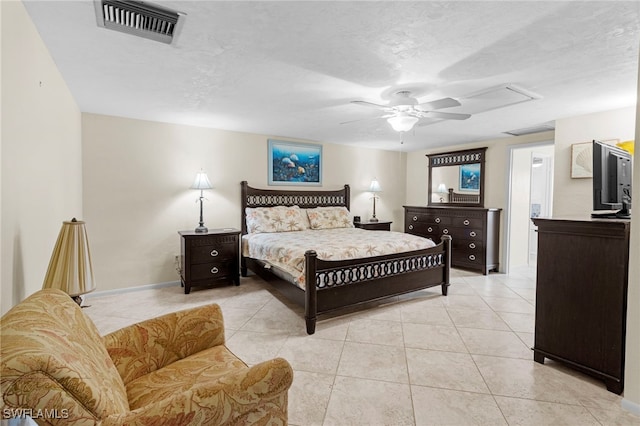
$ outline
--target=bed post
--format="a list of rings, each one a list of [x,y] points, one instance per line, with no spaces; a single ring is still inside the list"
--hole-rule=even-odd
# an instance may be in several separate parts
[[[311,335],[315,333],[316,318],[317,312],[317,299],[316,276],[316,267],[317,253],[312,250],[305,251],[305,317],[307,332],[307,334]]]
[[[247,233],[246,220],[247,194],[248,181],[241,181],[241,234],[244,235]],[[247,269],[246,258],[242,254],[242,248],[241,246],[240,261],[240,269],[242,277],[247,277],[248,273]]]
[[[348,209],[346,210],[350,210],[350,186],[347,184],[344,185],[345,197],[345,201],[344,199],[345,207]]]
[[[448,292],[448,287],[450,284],[450,276],[451,254],[451,242],[452,238],[448,235],[443,235],[441,238],[442,244],[443,242],[445,267],[444,272],[442,288],[442,293],[445,297]]]

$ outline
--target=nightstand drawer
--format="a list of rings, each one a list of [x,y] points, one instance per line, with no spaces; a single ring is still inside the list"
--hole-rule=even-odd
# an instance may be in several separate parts
[[[203,263],[233,258],[236,253],[236,249],[235,244],[225,243],[227,244],[220,244],[208,246],[199,246],[191,248],[191,264]]]
[[[190,269],[191,275],[191,279],[195,281],[202,280],[214,279],[232,277],[234,262],[229,262],[224,262],[206,263],[191,265]]]

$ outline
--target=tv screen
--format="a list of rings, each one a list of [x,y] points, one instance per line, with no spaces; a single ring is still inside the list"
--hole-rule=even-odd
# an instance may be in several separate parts
[[[632,157],[630,153],[615,146],[593,140],[593,209],[592,218],[616,218],[629,219],[631,206],[632,164]]]

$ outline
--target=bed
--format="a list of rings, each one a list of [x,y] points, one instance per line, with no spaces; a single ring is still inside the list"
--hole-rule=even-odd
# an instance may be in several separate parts
[[[260,208],[281,208],[294,206],[308,212],[318,208],[343,207],[348,210],[350,206],[350,190],[348,184],[338,190],[282,190],[252,188],[244,180],[241,184],[241,224],[242,232],[241,275],[247,276],[249,269],[272,285],[286,297],[305,308],[306,330],[308,334],[315,334],[317,317],[340,309],[436,286],[441,286],[442,295],[446,296],[449,283],[451,243],[451,237],[444,235],[441,241],[431,247],[388,254],[326,261],[326,256],[319,256],[318,250],[305,250],[301,277],[293,275],[271,262],[245,255],[247,240],[255,233],[247,225],[247,211],[251,214]],[[358,230],[369,234],[388,233],[384,231],[372,231]],[[282,232],[288,236],[291,232]]]
[[[458,193],[454,192],[453,188],[449,188],[449,203],[467,203],[480,204],[480,194],[466,194]]]

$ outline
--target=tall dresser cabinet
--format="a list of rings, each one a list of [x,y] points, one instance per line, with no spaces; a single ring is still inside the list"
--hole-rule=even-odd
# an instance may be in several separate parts
[[[405,212],[404,224],[406,233],[412,234],[429,238],[438,244],[442,235],[448,235],[452,237],[452,251],[451,262],[453,266],[479,270],[485,275],[492,270],[498,271],[499,261],[499,239],[500,209],[475,207],[456,207],[450,206],[434,207],[404,206]]]
[[[630,220],[564,219],[548,219],[536,218],[532,220],[538,228],[538,248],[534,348],[534,360],[543,364],[545,358],[563,362],[569,366],[603,380],[608,390],[617,394],[623,392],[629,252]]]

